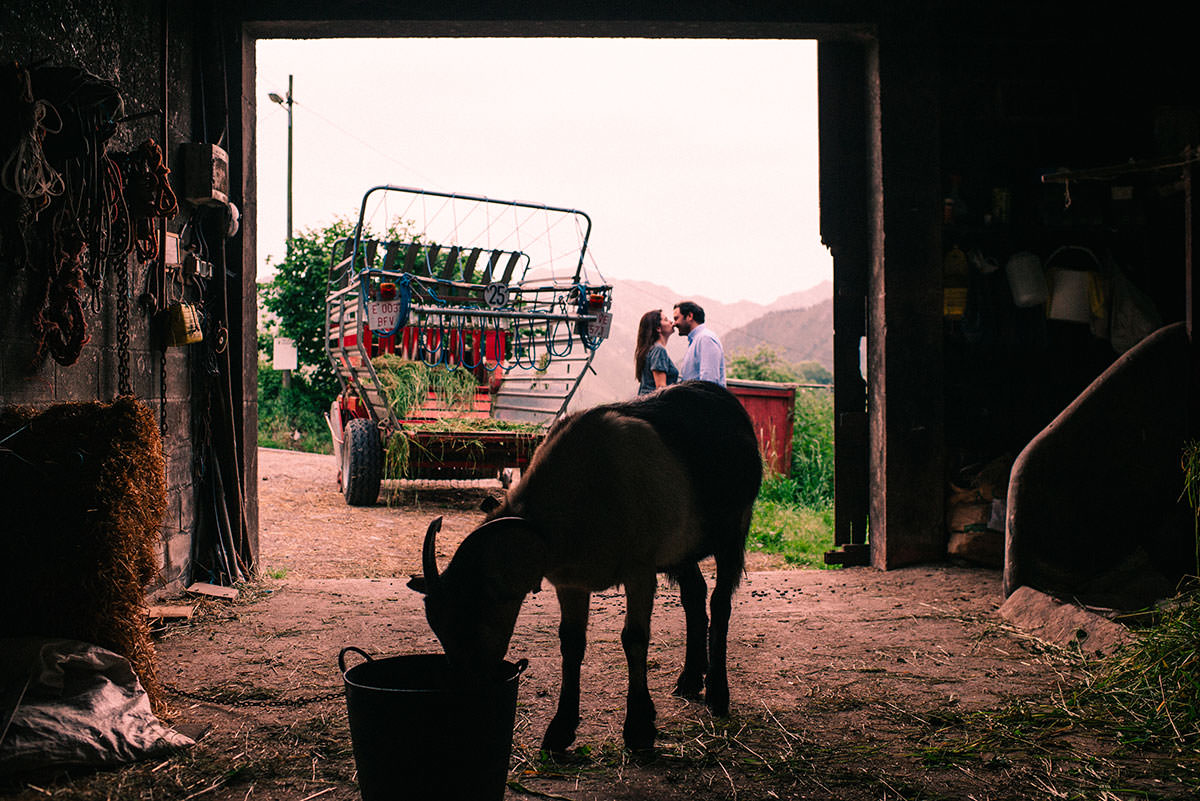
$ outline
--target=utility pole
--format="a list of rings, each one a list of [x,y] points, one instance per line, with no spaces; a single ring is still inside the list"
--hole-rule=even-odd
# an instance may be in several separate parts
[[[288,89],[286,98],[282,97],[276,93],[269,93],[270,100],[286,108],[288,124],[287,164],[287,186],[286,191],[287,213],[286,248],[289,255],[291,251],[293,228],[293,83],[294,75],[289,75]],[[285,390],[290,389],[291,369],[284,369],[281,378],[282,386]]]
[[[288,126],[287,171],[287,245],[290,251],[293,228],[293,128],[293,75],[289,75],[288,93],[285,98],[270,92],[269,97],[272,101],[285,107],[287,112]]]

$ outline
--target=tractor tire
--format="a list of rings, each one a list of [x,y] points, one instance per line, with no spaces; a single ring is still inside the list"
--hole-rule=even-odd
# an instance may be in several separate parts
[[[354,506],[370,506],[376,503],[379,495],[383,470],[384,456],[378,426],[374,421],[362,418],[351,419],[344,429],[341,470],[344,495],[348,504]]]

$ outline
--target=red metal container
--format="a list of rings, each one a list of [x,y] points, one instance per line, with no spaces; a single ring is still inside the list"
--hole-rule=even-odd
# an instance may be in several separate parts
[[[791,469],[795,401],[797,384],[742,380],[727,380],[727,387],[739,400],[747,411],[752,421],[764,460],[773,471],[788,475]]]

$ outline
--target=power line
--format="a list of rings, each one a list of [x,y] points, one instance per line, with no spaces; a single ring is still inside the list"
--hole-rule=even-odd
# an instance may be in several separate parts
[[[307,112],[330,127],[361,144],[368,149],[408,171],[425,182],[429,188],[438,189],[442,188],[439,183],[413,166],[402,161],[390,154],[378,148],[353,132],[342,127],[321,113],[316,108],[298,100],[293,100],[293,104],[302,108]],[[257,83],[266,84],[260,75]]]
[[[391,161],[426,182],[428,188],[440,190],[444,188],[435,180],[410,165],[403,162],[386,152],[376,147],[366,140],[343,128],[307,105],[296,101],[296,105],[301,106],[310,113],[331,127],[363,145],[370,150]]]

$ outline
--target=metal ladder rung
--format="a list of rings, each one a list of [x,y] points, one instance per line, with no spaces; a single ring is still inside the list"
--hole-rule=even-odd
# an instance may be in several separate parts
[[[548,400],[561,400],[567,396],[569,390],[565,390],[558,393],[522,391],[516,391],[502,392],[498,397],[504,398],[508,397],[515,398],[544,398]]]

